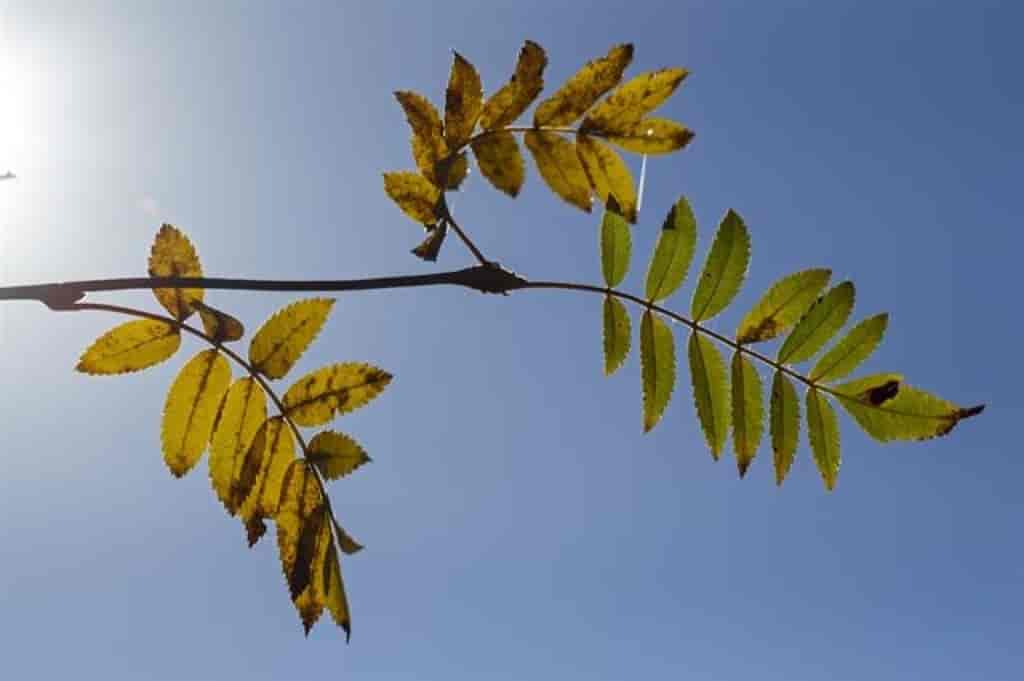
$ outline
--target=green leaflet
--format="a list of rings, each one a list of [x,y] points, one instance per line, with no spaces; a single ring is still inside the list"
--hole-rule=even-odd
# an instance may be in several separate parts
[[[670,327],[659,317],[650,310],[646,310],[642,318],[640,331],[643,404],[643,419],[644,431],[648,432],[658,423],[672,395],[676,376],[676,365],[674,339]]]
[[[731,385],[733,437],[739,475],[743,477],[756,454],[763,432],[763,410],[762,387],[759,374],[750,361],[744,357],[742,352],[736,351],[733,356],[731,367]]]
[[[728,436],[730,416],[728,381],[724,361],[715,345],[701,334],[695,331],[690,336],[688,347],[688,356],[694,392],[695,405],[701,426],[714,459],[718,459]]]
[[[814,388],[807,390],[806,401],[808,431],[811,448],[814,458],[825,485],[829,491],[834,489],[841,461],[838,422],[835,410],[824,395]]]
[[[853,282],[847,281],[836,286],[820,299],[800,321],[781,347],[778,354],[778,362],[786,364],[798,363],[809,359],[836,334],[848,319],[853,307],[855,294]]]
[[[695,322],[705,321],[720,313],[732,300],[739,290],[745,276],[750,257],[750,237],[742,218],[730,209],[721,222],[706,261],[691,304],[691,316]]]
[[[799,403],[795,389],[791,381],[781,371],[776,371],[773,379],[770,408],[771,434],[777,485],[781,485],[788,473],[794,460],[799,438],[800,418]]]
[[[687,274],[694,253],[696,242],[696,222],[691,208],[685,197],[680,197],[670,210],[663,224],[647,274],[646,285],[646,297],[652,301],[663,300],[676,291],[682,284]]]
[[[602,268],[605,281],[608,287],[615,287],[622,283],[628,271],[631,252],[631,238],[630,229],[614,196],[609,196],[608,202],[603,217],[601,225],[601,252]]]
[[[871,437],[882,442],[897,440],[922,440],[946,435],[961,421],[981,413],[985,405],[964,408],[921,390],[899,382],[897,375],[883,374],[852,381],[836,387],[835,394],[844,408]]]
[[[737,331],[737,342],[742,343],[750,343],[768,340],[776,337],[798,322],[803,315],[810,309],[830,279],[831,271],[827,269],[809,269],[789,275],[776,282],[754,307],[744,318]]]
[[[841,340],[818,361],[810,375],[811,380],[817,382],[831,382],[847,376],[872,354],[879,344],[887,327],[888,315],[883,313],[863,320],[847,333],[845,337]]]
[[[629,353],[631,340],[631,330],[630,319],[625,305],[617,299],[610,296],[605,296],[603,306],[603,327],[604,367],[605,375],[611,375],[621,367]]]

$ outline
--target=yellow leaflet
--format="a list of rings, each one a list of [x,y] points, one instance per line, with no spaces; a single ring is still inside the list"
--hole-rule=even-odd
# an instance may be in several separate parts
[[[221,400],[231,380],[231,372],[227,360],[216,350],[211,349],[200,352],[183,367],[171,387],[164,408],[161,436],[164,459],[173,475],[180,478],[196,464],[206,447]]]
[[[984,405],[964,408],[917,388],[901,383],[899,375],[881,374],[854,380],[836,387],[837,397],[844,408],[871,437],[882,442],[897,440],[920,440],[943,436],[952,431],[962,420],[975,416],[983,411]]]
[[[473,142],[472,147],[482,174],[494,187],[513,197],[517,197],[525,178],[524,162],[518,145],[512,133],[508,132],[495,132]]]
[[[444,178],[444,186],[446,190],[457,191],[469,173],[468,156],[467,152],[461,152],[452,158],[446,170],[444,169],[443,164],[439,164],[437,172],[439,178]]]
[[[365,405],[379,394],[392,380],[391,374],[370,365],[358,363],[339,363],[312,372],[295,383],[285,394],[283,402],[288,414],[298,425],[307,426],[321,425],[331,420],[336,414],[344,414]]]
[[[199,313],[206,335],[218,343],[236,341],[244,336],[244,327],[238,319],[220,310],[207,305],[199,300],[191,304]]]
[[[238,510],[232,501],[232,487],[239,474],[247,451],[257,431],[266,419],[266,396],[253,377],[247,377],[239,380],[230,387],[221,405],[211,439],[211,452],[209,460],[209,471],[212,485],[218,497],[232,515]]]
[[[554,132],[530,131],[524,135],[524,142],[534,158],[541,176],[550,189],[562,199],[588,213],[591,209],[591,193],[589,180],[576,152],[575,145]]]
[[[412,131],[411,143],[414,160],[422,174],[435,185],[440,185],[435,171],[437,163],[445,157],[447,149],[443,136],[441,119],[435,107],[424,97],[416,93],[408,91],[397,91],[395,95],[402,107]]]
[[[255,435],[242,463],[234,486],[232,503],[238,510],[244,523],[258,517],[274,517],[278,510],[285,474],[290,464],[296,460],[295,447],[291,429],[281,417],[275,417],[266,421]]]
[[[632,60],[633,47],[630,43],[613,47],[605,56],[587,63],[548,99],[541,103],[537,108],[534,115],[534,126],[564,126],[572,124],[602,96],[620,82],[624,71]]]
[[[681,124],[670,120],[650,117],[616,132],[603,135],[607,140],[622,148],[635,153],[652,155],[667,154],[683,148],[693,139],[694,135],[692,131]]]
[[[351,555],[360,552],[364,547],[348,534],[344,528],[335,520],[334,522],[335,534],[338,539],[340,549],[343,553]]]
[[[158,232],[151,249],[148,272],[151,277],[180,277],[195,278],[204,276],[197,253],[188,238],[180,231],[171,225],[165,223]],[[194,302],[203,300],[204,290],[200,288],[160,288],[153,291],[159,303],[174,317],[179,320],[184,320],[192,314]]]
[[[349,474],[362,465],[371,461],[363,448],[349,436],[335,431],[325,431],[317,434],[309,443],[307,458],[315,464],[325,479],[334,480]]]
[[[418,246],[411,250],[414,255],[426,261],[433,262],[437,259],[439,252],[447,233],[447,221],[442,221],[437,225],[430,228],[426,237]]]
[[[472,134],[483,107],[482,86],[480,77],[473,65],[462,57],[459,53],[455,52],[446,94],[444,133],[448,148],[454,150],[466,143]]]
[[[436,220],[435,210],[441,193],[437,187],[421,175],[407,171],[383,173],[385,190],[387,194],[399,207],[403,212],[414,220],[425,225],[433,224]]]
[[[580,134],[577,138],[576,149],[590,184],[601,203],[608,203],[610,195],[614,197],[621,208],[622,214],[629,222],[635,223],[637,216],[637,197],[633,179],[628,167],[618,154],[598,141],[586,135]]]
[[[351,630],[350,612],[341,571],[339,557],[332,547],[328,552],[325,565],[326,572],[324,580],[326,591],[326,605],[334,622],[346,632],[346,639],[350,638]]]
[[[181,339],[178,330],[173,326],[163,322],[145,319],[122,324],[110,330],[95,341],[82,355],[76,367],[77,371],[89,374],[119,374],[141,370],[162,362],[172,356],[180,346]]]
[[[680,68],[665,68],[657,71],[639,74],[617,89],[608,97],[587,114],[582,125],[583,129],[610,132],[628,130],[645,116],[657,108],[672,95],[688,74],[687,70]]]
[[[531,41],[526,41],[520,51],[512,79],[487,100],[480,117],[480,125],[486,131],[506,126],[514,122],[543,90],[543,73],[547,63],[545,51],[537,44]]]
[[[324,604],[324,599],[322,559],[330,548],[330,540],[323,541],[324,537],[330,537],[330,523],[325,521],[325,505],[315,475],[303,461],[296,460],[287,469],[281,491],[281,503],[276,517],[278,546],[282,569],[307,633],[322,611]],[[319,563],[320,569],[316,569],[317,559],[321,559]]]
[[[249,351],[249,360],[256,370],[272,379],[283,378],[314,339],[322,327],[334,303],[334,299],[314,298],[294,302],[278,311],[266,322],[260,328],[252,339]]]

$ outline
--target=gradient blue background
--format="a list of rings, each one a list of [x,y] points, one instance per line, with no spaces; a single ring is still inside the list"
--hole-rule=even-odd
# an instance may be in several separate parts
[[[680,192],[690,196],[701,224],[700,260],[719,216],[731,206],[746,217],[755,240],[749,284],[716,327],[728,331],[771,281],[798,268],[826,266],[858,283],[857,317],[890,310],[890,334],[867,369],[901,371],[917,384],[965,404],[988,402],[987,412],[945,440],[877,446],[844,419],[843,462],[837,491],[826,494],[804,443],[785,487],[777,489],[764,448],[742,483],[731,459],[713,464],[697,427],[685,375],[662,425],[642,436],[637,359],[612,379],[601,377],[599,297],[529,291],[502,299],[449,288],[341,295],[327,328],[295,374],[337,360],[370,360],[397,375],[382,399],[336,424],[364,444],[376,461],[333,487],[340,518],[368,549],[343,563],[355,620],[351,646],[327,620],[305,641],[280,573],[272,536],[251,552],[209,489],[205,461],[184,481],[173,481],[159,456],[159,420],[165,391],[184,357],[131,378],[90,378],[71,371],[82,348],[120,319],[100,314],[54,314],[30,302],[0,305],[0,547],[0,675],[6,678],[287,679],[1020,679],[1023,593],[1020,297],[1023,14],[1016,3],[579,3],[518,1],[514,3],[113,3],[4,3],[0,16],[4,86],[0,171],[14,170],[19,180],[0,184],[1,274],[5,284],[141,273],[158,223],[173,221],[193,237],[209,274],[306,278],[435,271],[407,254],[421,234],[382,194],[381,171],[411,167],[405,122],[390,91],[415,88],[440,101],[453,47],[476,63],[490,92],[506,80],[523,38],[548,47],[552,86],[615,42],[636,41],[634,72],[684,64],[693,74],[664,112],[698,131],[689,150],[651,161],[629,287],[638,288],[663,213]],[[596,220],[556,201],[532,169],[522,196],[514,203],[474,176],[454,202],[457,213],[487,253],[528,276],[597,282]],[[255,326],[289,296],[215,292],[208,297]],[[437,266],[466,266],[469,257],[453,240]],[[107,297],[156,307],[148,293]],[[687,308],[690,285],[671,304]]]

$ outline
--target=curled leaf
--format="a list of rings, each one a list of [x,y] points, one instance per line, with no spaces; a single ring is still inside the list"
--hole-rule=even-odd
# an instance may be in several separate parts
[[[294,302],[278,311],[262,325],[252,339],[249,351],[249,361],[257,371],[272,379],[282,378],[298,360],[315,338],[325,322],[334,303],[334,299],[320,298],[313,298]]]
[[[83,353],[76,367],[77,371],[94,375],[104,375],[128,373],[144,369],[164,361],[173,355],[180,348],[181,338],[177,328],[164,322],[154,320],[144,319],[121,324],[102,335]]]
[[[202,268],[195,249],[189,240],[180,230],[169,224],[164,224],[158,232],[151,249],[148,271],[151,277],[171,277],[198,278],[203,276]],[[204,290],[200,288],[156,288],[153,292],[158,301],[175,319],[184,320],[193,313],[193,303],[203,300]]]
[[[313,372],[298,380],[284,395],[283,402],[289,417],[301,426],[317,426],[328,422],[337,414],[344,414],[363,406],[380,394],[392,379],[391,374],[370,365],[358,363],[341,363],[329,366]]]
[[[244,335],[244,327],[238,319],[227,313],[207,305],[199,300],[192,304],[199,313],[206,335],[216,343],[230,342],[241,339]]]
[[[614,47],[603,57],[588,62],[548,99],[541,103],[537,108],[534,115],[534,127],[571,125],[602,96],[621,81],[623,74],[633,58],[633,47],[630,43]]]
[[[447,234],[447,221],[442,221],[435,226],[429,227],[427,235],[422,242],[410,251],[415,255],[423,260],[430,262],[436,261]]]
[[[174,477],[181,477],[197,463],[208,443],[218,408],[231,380],[231,372],[227,361],[217,350],[211,349],[200,352],[187,363],[178,374],[168,393],[163,414],[161,437],[164,459]]]

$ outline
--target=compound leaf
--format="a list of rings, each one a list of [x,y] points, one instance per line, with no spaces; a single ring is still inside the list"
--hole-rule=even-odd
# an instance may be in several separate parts
[[[161,437],[164,459],[174,477],[182,477],[197,463],[208,443],[218,408],[231,380],[231,372],[227,360],[216,350],[210,349],[197,353],[181,370],[173,383],[167,396],[163,414]]]
[[[776,337],[798,322],[814,304],[831,277],[831,271],[826,269],[809,269],[789,275],[776,282],[744,318],[737,331],[737,342],[742,343],[750,343],[768,340]]]
[[[640,341],[643,397],[643,424],[645,433],[650,431],[660,420],[673,392],[676,378],[676,364],[674,338],[671,329],[665,321],[648,309],[644,312],[641,323]]]
[[[454,150],[464,145],[469,139],[475,128],[483,107],[482,86],[480,76],[472,64],[455,51],[448,85],[446,89],[444,131],[448,149]]]
[[[391,374],[370,365],[359,363],[339,363],[315,371],[298,380],[284,395],[283,402],[289,416],[296,424],[304,426],[317,426],[328,422],[337,414],[344,414],[363,406],[380,394],[392,379]]]
[[[104,375],[128,373],[144,369],[164,361],[173,355],[180,346],[181,340],[178,328],[164,322],[147,319],[143,319],[118,325],[98,338],[82,355],[76,367],[77,371],[93,375]]]
[[[241,339],[244,335],[244,327],[238,319],[227,313],[207,305],[200,301],[195,301],[192,305],[199,313],[206,335],[216,343],[230,342]]]
[[[799,402],[796,391],[790,379],[780,371],[776,371],[773,379],[770,408],[771,434],[776,481],[777,485],[781,486],[789,471],[794,460],[799,438],[800,420]]]
[[[249,351],[249,361],[257,371],[272,379],[278,379],[284,377],[312,342],[322,327],[334,303],[334,299],[322,298],[313,298],[294,302],[281,309],[263,324],[251,340]]]
[[[696,222],[691,208],[685,197],[680,197],[670,210],[663,224],[647,274],[645,292],[647,298],[652,301],[659,301],[668,297],[680,287],[685,279],[694,253],[696,242]]]
[[[750,258],[750,239],[748,231],[741,217],[730,209],[720,223],[716,236],[708,255],[693,297],[691,308],[691,315],[696,322],[708,320],[724,310],[739,291],[745,277]]]
[[[443,137],[443,128],[439,114],[431,102],[417,93],[409,91],[396,91],[395,96],[404,110],[407,120],[412,130],[411,144],[413,157],[421,174],[437,187],[442,185],[436,173],[436,165],[447,155],[447,147]]]
[[[817,382],[830,382],[843,378],[852,372],[873,353],[880,343],[888,324],[888,315],[883,313],[863,320],[849,331],[843,338],[818,361],[810,375],[811,380]]]
[[[621,81],[622,76],[632,59],[634,47],[630,44],[622,44],[614,47],[603,57],[588,62],[548,99],[541,103],[537,108],[534,115],[534,126],[566,126],[572,124],[602,96]]]
[[[714,459],[718,459],[725,445],[730,427],[730,399],[727,374],[725,364],[717,347],[700,333],[695,331],[690,334],[688,349],[688,355],[696,409],[703,432]]]
[[[595,130],[607,133],[628,130],[649,113],[653,111],[672,95],[688,74],[684,68],[667,68],[656,71],[639,74],[618,88],[606,99],[593,108],[585,117],[581,127],[585,130]]]
[[[567,202],[588,213],[591,211],[591,190],[587,175],[578,157],[574,144],[556,133],[530,130],[524,136],[524,141],[535,161],[539,172],[547,185],[554,193]]]
[[[332,480],[340,478],[349,474],[364,464],[372,461],[365,451],[357,442],[347,435],[336,431],[323,431],[314,436],[308,445],[307,458],[315,464],[325,479]]]
[[[855,289],[852,282],[846,281],[836,286],[814,304],[809,311],[797,324],[793,331],[786,339],[779,350],[778,359],[779,363],[798,363],[811,358],[833,337],[846,322],[853,308],[855,297]]]
[[[400,208],[405,214],[417,222],[426,225],[432,225],[436,220],[436,208],[441,193],[440,189],[424,177],[416,173],[408,171],[398,171],[383,173],[385,190],[387,194]]]
[[[816,389],[812,388],[806,392],[806,402],[808,433],[813,456],[826,488],[830,491],[834,489],[841,461],[838,420],[834,409],[826,397]]]
[[[744,476],[758,449],[763,432],[763,404],[761,379],[756,369],[743,353],[738,351],[734,353],[731,365],[731,394],[733,433],[733,439],[740,478]]]
[[[517,142],[511,132],[498,131],[485,136],[481,136],[472,143],[472,148],[482,175],[496,188],[512,197],[516,197],[521,189],[525,178],[525,165]]]
[[[590,136],[579,134],[577,138],[576,150],[589,182],[599,200],[603,203],[608,203],[613,196],[621,208],[621,212],[631,224],[637,220],[637,193],[630,170],[619,154]]]
[[[484,105],[480,118],[480,126],[485,130],[491,130],[509,125],[521,115],[541,92],[544,84],[543,73],[547,64],[547,57],[542,47],[531,41],[526,41],[519,53],[514,73],[511,80],[490,97]]]
[[[693,139],[694,135],[692,131],[681,124],[667,119],[655,118],[648,118],[613,133],[609,133],[602,135],[608,141],[628,151],[641,154],[655,155],[671,153],[685,147]]]
[[[622,283],[628,271],[631,253],[631,238],[630,229],[624,218],[620,207],[614,196],[609,198],[604,212],[601,225],[601,255],[602,269],[605,281],[608,287],[613,288]]]
[[[631,341],[631,328],[630,319],[625,305],[617,299],[610,296],[605,296],[603,306],[603,329],[604,367],[605,375],[611,375],[621,367],[629,353]]]
[[[189,240],[181,231],[169,224],[163,224],[156,236],[150,254],[148,272],[151,277],[173,277],[196,278],[203,276],[202,269],[197,253]],[[184,320],[193,313],[192,303],[203,300],[204,292],[203,288],[155,288],[153,292],[158,301],[175,319]]]
[[[266,419],[266,395],[253,378],[247,377],[235,382],[227,391],[214,424],[210,447],[209,472],[212,486],[218,497],[230,514],[234,515],[238,509],[234,502],[234,487],[247,452],[257,431]]]

